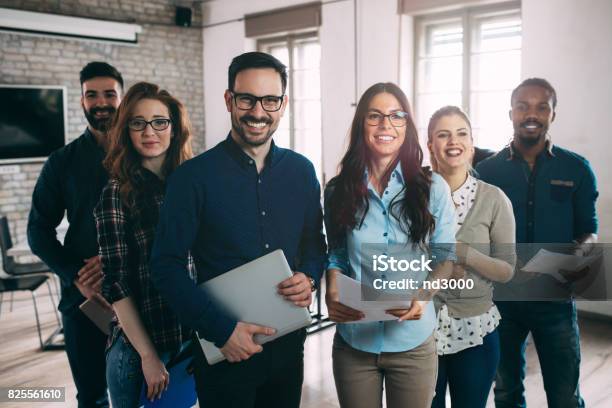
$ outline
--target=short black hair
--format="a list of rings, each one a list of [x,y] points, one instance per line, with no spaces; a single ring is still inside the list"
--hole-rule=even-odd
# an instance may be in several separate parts
[[[84,66],[80,73],[80,78],[81,88],[85,81],[89,80],[96,77],[110,77],[116,80],[120,85],[123,90],[124,84],[123,79],[121,73],[113,66],[105,62],[93,61]]]
[[[233,92],[236,77],[238,73],[244,70],[254,68],[272,68],[280,74],[282,85],[282,92],[285,93],[287,84],[287,68],[283,63],[273,56],[269,54],[260,52],[247,52],[235,57],[232,61],[228,69],[228,89]]]
[[[519,84],[512,92],[511,97],[511,105],[515,98],[516,94],[520,88],[528,86],[537,86],[541,87],[545,89],[550,93],[552,98],[553,110],[554,110],[557,104],[557,97],[556,92],[552,85],[545,79],[536,77],[526,79]]]

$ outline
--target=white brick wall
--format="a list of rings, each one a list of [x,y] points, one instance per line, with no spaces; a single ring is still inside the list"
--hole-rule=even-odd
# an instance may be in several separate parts
[[[0,84],[58,85],[67,87],[68,117],[67,131],[69,142],[79,136],[87,126],[80,103],[79,71],[87,63],[94,60],[106,61],[119,69],[126,83],[126,89],[134,83],[142,80],[157,83],[186,104],[194,130],[194,150],[196,154],[202,151],[204,143],[202,32],[197,28],[184,28],[175,26],[175,0],[64,0],[60,1],[30,0],[0,0],[0,7],[118,21],[140,24],[143,28],[136,46],[130,46],[70,39],[59,39],[0,32]],[[5,215],[9,218],[14,243],[25,240],[27,220],[33,188],[41,168],[41,163],[19,164],[17,174],[0,174],[0,214]],[[193,7],[192,26],[201,25],[200,7]]]

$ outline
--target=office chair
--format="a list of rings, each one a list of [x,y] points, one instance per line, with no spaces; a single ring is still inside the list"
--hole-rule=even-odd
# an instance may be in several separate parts
[[[18,277],[8,278],[0,277],[0,297],[6,292],[13,293],[17,291],[30,291],[33,301],[40,347],[44,350],[45,348],[43,343],[40,322],[37,305],[35,291],[37,289],[44,283],[48,281],[49,277],[45,275],[38,276]],[[0,314],[1,312],[1,302],[0,304]]]
[[[42,262],[24,263],[15,262],[14,256],[8,256],[8,250],[13,247],[7,216],[0,216],[0,250],[2,257],[2,266],[6,274],[12,277],[38,276],[43,275],[54,278],[54,276],[48,266]],[[61,323],[54,298],[51,287],[48,280],[45,281],[48,288],[50,297],[58,324],[61,328]],[[57,285],[57,281],[53,279],[55,286],[57,296],[59,297],[59,290]],[[10,311],[12,311],[13,303],[13,292],[11,292],[11,296]],[[1,297],[0,302],[1,305]]]

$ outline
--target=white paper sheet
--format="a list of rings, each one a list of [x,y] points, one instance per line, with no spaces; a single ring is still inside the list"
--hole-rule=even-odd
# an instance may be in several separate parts
[[[559,273],[559,270],[574,271],[578,271],[583,268],[590,265],[602,256],[598,254],[586,257],[553,252],[545,249],[540,249],[536,254],[521,270],[525,272],[541,273],[550,275],[560,282],[564,283],[568,281]]]
[[[343,274],[337,273],[337,284],[339,296],[339,302],[354,309],[365,313],[365,318],[353,323],[362,323],[376,321],[396,320],[398,318],[386,313],[386,310],[393,309],[408,309],[411,303],[411,300],[399,301],[362,301],[361,283]]]

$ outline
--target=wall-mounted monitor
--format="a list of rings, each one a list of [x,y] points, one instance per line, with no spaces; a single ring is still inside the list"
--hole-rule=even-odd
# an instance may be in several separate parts
[[[67,122],[66,88],[57,86],[4,85],[0,85],[0,164],[40,161],[44,160],[55,150],[65,145],[66,138]]]

